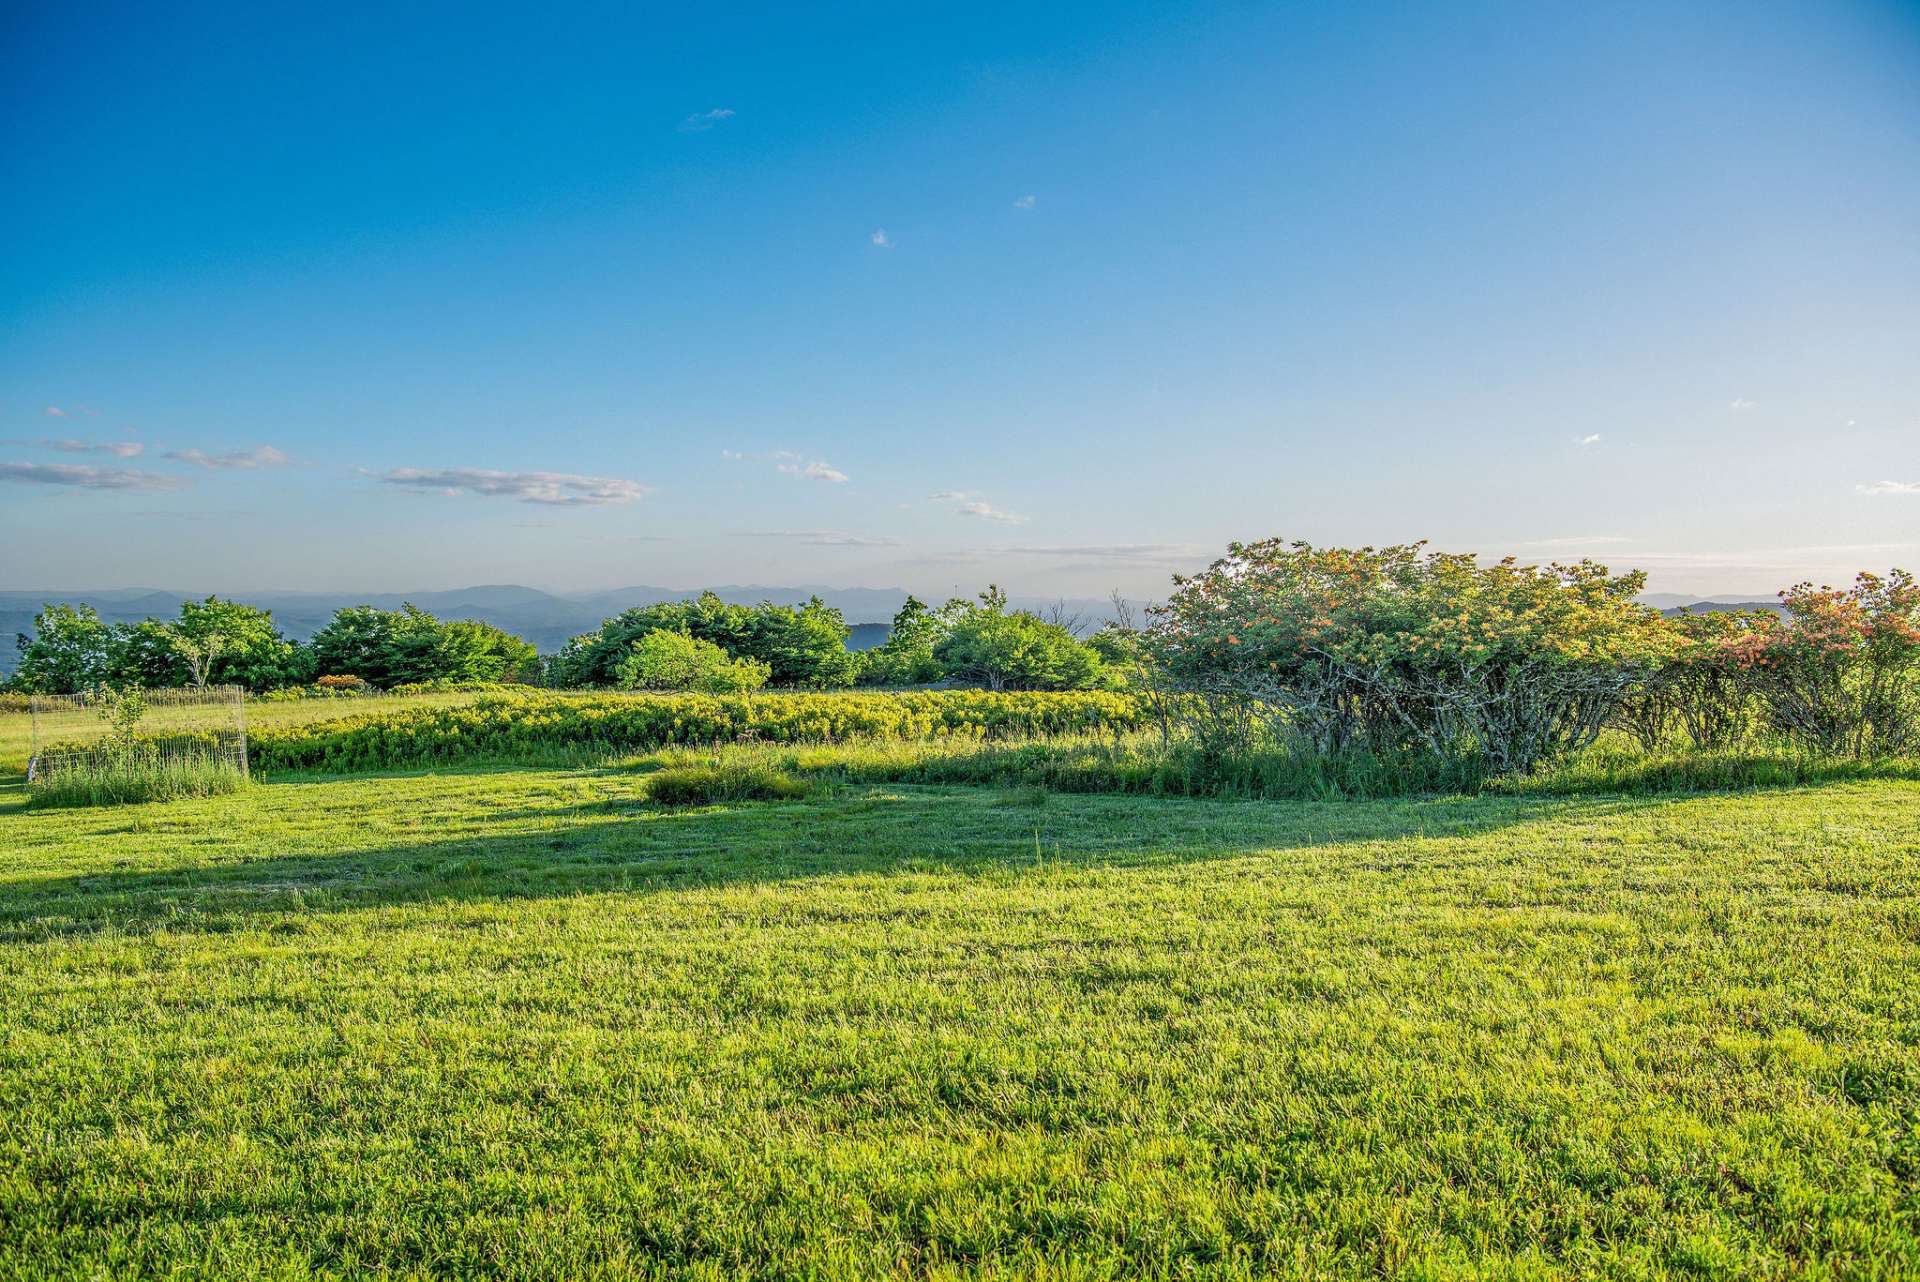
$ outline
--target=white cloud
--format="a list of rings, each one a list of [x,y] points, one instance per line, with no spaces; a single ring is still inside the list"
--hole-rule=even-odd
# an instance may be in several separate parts
[[[877,247],[888,249],[895,247],[893,242],[889,237],[884,228],[874,230],[870,237],[870,243]]]
[[[37,440],[8,440],[0,443],[16,446],[54,450],[67,453],[103,453],[122,458],[136,457],[143,452],[144,446],[137,442],[122,442],[90,443],[71,438],[57,439],[42,438]]]
[[[1026,210],[1034,208],[1037,202],[1037,197],[1031,193],[1017,198],[1013,201],[1013,208]]]
[[[433,469],[399,468],[378,474],[378,480],[418,491],[508,498],[515,501],[556,506],[587,506],[624,505],[644,498],[651,488],[627,479],[539,471],[517,472],[467,468]]]
[[[189,483],[186,479],[130,469],[104,469],[88,466],[63,464],[0,463],[0,479],[23,483],[97,489],[145,491],[162,491],[182,488]]]
[[[708,130],[718,124],[731,118],[737,113],[731,108],[715,108],[708,111],[693,113],[684,118],[679,127],[682,132],[700,132]]]
[[[1758,402],[1744,398],[1737,397],[1729,403],[1729,409],[1736,412],[1747,411],[1758,407]]]
[[[1879,496],[1910,495],[1920,495],[1920,482],[1904,482],[1888,480],[1883,480],[1869,484],[1862,484],[1855,487],[1860,494]]]
[[[833,530],[789,531],[791,530],[742,532],[738,537],[783,540],[809,546],[832,547],[883,548],[904,546],[901,540],[884,536],[871,536]]]
[[[754,453],[730,449],[721,449],[722,459],[732,462],[773,462],[777,471],[797,478],[843,483],[849,480],[848,474],[821,460],[804,461],[805,456],[795,451],[783,449]]]
[[[833,483],[845,483],[849,478],[845,473],[821,461],[813,461],[802,465],[798,463],[780,463],[776,465],[780,472],[805,479],[821,480]]]
[[[999,508],[972,492],[956,490],[943,490],[932,495],[933,502],[951,504],[950,510],[956,514],[1008,524],[1024,524],[1028,518]]]
[[[1583,446],[1592,446],[1601,442],[1601,435],[1596,433],[1586,435],[1576,440],[1576,444]]]
[[[288,466],[293,460],[281,451],[271,446],[261,446],[250,450],[240,450],[211,454],[195,449],[168,451],[162,457],[209,469],[252,470],[262,468]]]
[[[54,417],[67,417],[67,411],[57,406],[46,406],[44,412],[47,416]]]
[[[999,508],[983,500],[969,500],[961,503],[953,509],[958,514],[1006,524],[1024,524],[1028,518]]]

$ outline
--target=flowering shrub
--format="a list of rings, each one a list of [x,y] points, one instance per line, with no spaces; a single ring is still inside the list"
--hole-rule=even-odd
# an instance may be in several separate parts
[[[994,739],[1132,729],[1142,724],[1142,705],[1134,697],[1106,692],[997,694],[972,690],[889,694],[630,695],[485,697],[467,706],[411,709],[295,725],[262,727],[249,734],[253,762],[264,768],[351,770],[384,768],[474,756],[511,757],[558,750],[615,752],[740,740],[786,743],[885,738],[960,738]]]
[[[1802,583],[1780,593],[1788,620],[1785,627],[1758,630],[1729,644],[1729,651],[1761,701],[1770,724],[1790,740],[1811,751],[1861,757],[1898,755],[1920,749],[1920,586],[1907,571],[1897,570],[1885,577],[1863,572],[1847,590]]]
[[[1275,732],[1316,753],[1334,755],[1353,751],[1477,758],[1497,772],[1516,771],[1591,742],[1633,688],[1678,649],[1679,641],[1656,612],[1635,602],[1643,574],[1613,575],[1597,564],[1523,566],[1510,558],[1482,566],[1474,556],[1428,553],[1423,545],[1333,550],[1269,539],[1230,547],[1228,556],[1193,578],[1180,578],[1148,641],[1165,688],[1193,694],[1201,736],[1242,742],[1253,733]]]
[[[1624,701],[1615,723],[1634,734],[1646,752],[1660,748],[1674,728],[1683,731],[1694,747],[1710,751],[1722,751],[1739,743],[1752,728],[1755,691],[1744,656],[1752,644],[1765,644],[1780,628],[1779,616],[1766,610],[1684,613],[1668,621],[1682,643],[1669,660]]]
[[[346,674],[322,675],[316,679],[313,684],[321,689],[349,691],[362,691],[368,688],[368,683],[357,675]]]

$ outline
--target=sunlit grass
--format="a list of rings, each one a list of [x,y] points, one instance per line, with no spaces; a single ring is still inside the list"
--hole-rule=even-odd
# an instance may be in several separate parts
[[[1885,781],[1704,797],[1493,797],[1367,802],[1173,800],[995,785],[954,788],[836,778],[807,749],[796,765],[817,787],[807,800],[664,808],[647,799],[655,769],[702,766],[700,755],[626,768],[466,771],[275,783],[232,796],[110,810],[0,811],[0,1276],[568,1276],[1906,1277],[1920,1273],[1920,871],[1920,787]]]
[[[86,758],[68,760],[34,778],[26,788],[30,806],[46,808],[113,805],[225,795],[239,791],[250,783],[248,775],[241,763],[224,756],[193,753],[163,756],[142,753],[105,751]]]

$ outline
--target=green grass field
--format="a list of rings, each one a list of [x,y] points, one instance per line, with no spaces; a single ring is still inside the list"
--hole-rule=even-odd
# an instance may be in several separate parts
[[[1250,804],[878,784],[829,784],[808,800],[673,811],[645,805],[642,773],[606,767],[275,781],[231,798],[40,812],[0,800],[0,1277],[589,1276],[1918,1277],[1920,1263],[1920,786],[1887,781],[1724,796]]]

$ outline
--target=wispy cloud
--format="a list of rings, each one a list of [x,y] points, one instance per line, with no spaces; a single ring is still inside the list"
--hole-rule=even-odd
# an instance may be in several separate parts
[[[1053,558],[1136,561],[1141,560],[1184,560],[1199,553],[1192,545],[1174,544],[1082,544],[1077,545],[1038,545],[994,549],[996,553]]]
[[[1586,435],[1576,439],[1576,444],[1584,447],[1588,447],[1596,445],[1600,443],[1603,438],[1598,433]]]
[[[1582,535],[1520,541],[1515,546],[1532,549],[1563,549],[1611,546],[1634,541],[1626,536]]]
[[[63,464],[0,463],[0,481],[94,489],[138,491],[161,491],[181,489],[189,483],[187,479],[131,469],[106,469],[83,465]]]
[[[781,463],[776,466],[780,472],[805,479],[820,480],[832,483],[846,483],[849,478],[845,473],[821,461],[812,461],[804,464],[794,463]]]
[[[623,505],[642,499],[651,491],[648,486],[626,479],[540,471],[516,472],[467,468],[434,469],[400,468],[377,474],[381,482],[422,492],[506,498],[514,501],[555,506],[590,506]]]
[[[777,531],[743,531],[736,537],[781,540],[808,546],[826,547],[887,548],[905,546],[901,540],[886,536],[873,536],[835,530],[781,530]]]
[[[119,442],[91,443],[71,438],[55,439],[42,438],[34,440],[10,439],[0,443],[13,446],[46,449],[69,453],[101,453],[123,458],[135,457],[143,453],[144,447],[140,442]]]
[[[1877,482],[1860,484],[1856,488],[1860,494],[1878,496],[1897,496],[1920,495],[1920,482],[1905,482],[1889,480],[1882,480]]]
[[[1746,411],[1757,408],[1759,403],[1755,401],[1741,397],[1737,397],[1729,403],[1729,409],[1736,412]]]
[[[988,502],[975,500],[962,503],[954,509],[959,514],[1007,524],[1023,524],[1029,519],[1025,516],[998,508]]]
[[[890,249],[896,247],[883,227],[872,232],[870,236],[870,242],[873,246],[885,249]]]
[[[1000,508],[970,492],[954,490],[939,491],[932,496],[934,501],[950,505],[950,510],[956,514],[1007,524],[1024,524],[1028,518]]]
[[[833,483],[845,483],[850,479],[846,473],[821,460],[806,460],[806,456],[791,450],[777,450],[755,453],[723,448],[721,452],[722,459],[733,462],[772,462],[780,473],[804,479],[817,480]]]
[[[63,418],[68,416],[67,411],[59,406],[50,406],[45,407],[44,413],[50,417]]]
[[[1012,202],[1014,208],[1024,210],[1033,209],[1037,202],[1037,197],[1031,193],[1017,198]]]
[[[283,452],[271,446],[262,446],[249,450],[239,450],[210,454],[197,449],[168,451],[162,457],[208,469],[243,470],[288,466],[294,461]]]
[[[682,132],[701,132],[709,130],[734,116],[736,112],[729,108],[715,108],[707,111],[692,113],[683,119],[679,127]]]

